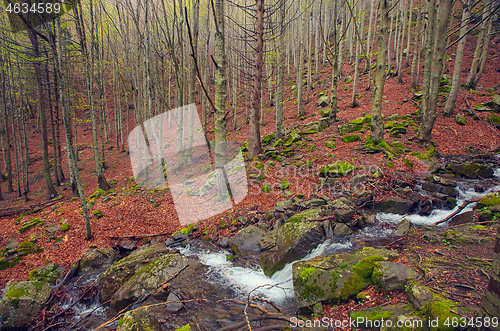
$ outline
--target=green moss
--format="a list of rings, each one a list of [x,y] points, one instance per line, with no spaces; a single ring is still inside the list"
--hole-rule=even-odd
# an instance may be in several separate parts
[[[473,230],[481,231],[489,229],[486,226],[482,225],[478,225],[474,226],[468,227],[468,229]]]
[[[405,164],[406,167],[411,168],[413,167],[413,163],[406,158],[403,158],[402,160]]]
[[[272,189],[271,185],[269,184],[264,184],[262,188],[262,191],[265,193],[270,193]]]
[[[95,210],[91,213],[99,219],[103,217],[104,216],[102,212],[99,210]]]
[[[352,164],[346,161],[340,160],[332,164],[331,164],[324,166],[320,169],[320,175],[334,177],[340,177],[349,175],[350,173],[356,169],[356,167]]]
[[[283,178],[280,186],[278,187],[282,190],[285,190],[289,188],[290,186],[290,185],[287,179]]]
[[[21,233],[23,233],[27,231],[33,227],[40,223],[40,219],[38,218],[34,218],[25,223],[20,227],[18,231]]]
[[[264,166],[264,164],[260,162],[255,162],[255,167],[258,169],[262,169]]]
[[[69,230],[69,224],[65,223],[61,225],[61,231],[62,231],[64,232]]]
[[[383,148],[387,151],[395,156],[398,155],[398,152],[393,148],[387,144],[384,140],[380,140],[378,144],[378,146]]]
[[[183,234],[187,234],[188,235],[192,233],[194,229],[194,225],[191,223],[189,223],[186,227],[181,230],[182,235]]]
[[[226,228],[226,226],[227,226],[225,221],[223,220],[225,219],[220,219],[219,222],[219,228],[222,229]]]
[[[358,293],[364,289],[365,285],[363,284],[363,280],[359,275],[355,274],[352,274],[343,284],[340,293],[340,299],[343,301],[347,301],[350,297],[354,296]]]
[[[304,282],[308,280],[311,276],[311,275],[318,269],[312,266],[304,266],[301,270],[300,277]]]
[[[460,316],[449,311],[461,304],[456,303],[437,294],[433,294],[433,298],[432,302],[427,302],[420,310],[421,313],[425,315],[429,319],[436,320],[438,318],[439,322],[437,330],[442,331],[450,331],[454,330],[451,324],[447,325],[444,325],[447,320],[452,322],[452,319],[459,319]]]
[[[477,208],[488,207],[500,204],[500,195],[497,191],[496,193],[490,194],[487,195],[482,198],[477,205]]]
[[[369,313],[357,312],[351,314],[351,319],[363,318],[364,320],[375,321],[383,320],[387,320],[393,317],[393,313],[389,311],[385,311],[378,307]]]
[[[355,134],[354,135],[350,135],[343,137],[342,138],[343,141],[347,143],[349,143],[361,140],[361,137],[359,135]]]
[[[382,261],[384,260],[383,256],[376,255],[372,256],[366,257],[362,259],[355,265],[351,268],[351,272],[357,274],[361,277],[365,279],[366,279],[370,278],[373,272],[374,266],[374,264],[378,261]]]
[[[179,327],[174,331],[191,331],[190,325],[188,323],[187,325],[180,327]]]
[[[334,138],[330,140],[326,142],[325,141],[325,146],[329,148],[334,149],[336,148],[336,145],[334,141],[335,138]]]

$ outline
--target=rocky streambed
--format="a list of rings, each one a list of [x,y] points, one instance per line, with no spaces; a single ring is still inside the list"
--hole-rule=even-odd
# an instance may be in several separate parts
[[[363,291],[374,285],[380,292],[406,291],[410,305],[390,305],[352,313],[359,317],[424,320],[431,318],[445,317],[437,307],[455,306],[452,301],[422,285],[427,276],[425,268],[410,266],[401,257],[401,252],[386,245],[416,228],[427,241],[459,246],[492,245],[494,237],[482,234],[478,230],[494,224],[500,216],[500,190],[492,163],[451,163],[445,168],[436,167],[434,173],[422,179],[397,178],[380,182],[384,175],[379,169],[372,173],[357,173],[350,177],[348,190],[339,188],[339,172],[324,172],[318,184],[318,195],[307,198],[301,195],[276,203],[274,209],[250,215],[242,215],[232,222],[233,236],[207,236],[195,226],[188,226],[165,241],[156,238],[137,249],[114,249],[92,248],[65,274],[54,264],[30,272],[30,281],[9,283],[3,293],[0,308],[1,327],[25,329],[31,326],[38,330],[50,328],[64,330],[76,329],[159,330],[234,330],[251,323],[253,330],[270,330],[285,327],[298,314],[321,316],[323,303],[342,303],[354,298],[365,300]],[[393,194],[380,200],[374,199],[373,188],[378,185],[388,185]],[[468,306],[451,316],[472,316],[478,308]],[[439,227],[429,225],[443,219],[459,208],[461,212]],[[341,193],[320,195],[321,190],[329,188]],[[463,203],[471,200],[478,200],[470,204]]]

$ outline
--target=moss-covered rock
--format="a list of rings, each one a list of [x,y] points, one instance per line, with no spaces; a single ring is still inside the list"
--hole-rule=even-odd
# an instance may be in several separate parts
[[[292,145],[295,142],[299,141],[301,138],[301,137],[298,133],[294,132],[291,132],[286,139],[283,145],[284,147],[288,147]]]
[[[394,330],[403,331],[422,330],[424,329],[425,321],[420,317],[416,315],[414,309],[409,305],[400,303],[400,304],[391,305],[380,307],[373,307],[360,311],[350,312],[350,319],[356,321],[355,325],[357,329],[378,330],[390,331]]]
[[[324,212],[320,209],[308,209],[294,215],[290,217],[289,221],[292,222],[296,223],[309,220],[316,219],[320,218],[324,216]]]
[[[366,247],[365,249],[347,253],[336,254],[324,257],[319,257],[304,261],[300,261],[293,264],[292,269],[292,276],[294,288],[297,294],[297,302],[298,308],[309,306],[321,301],[329,300],[335,303],[345,301],[361,292],[364,288],[372,284],[371,278],[373,273],[374,266],[377,261],[392,260],[398,256],[397,252],[381,249]]]
[[[98,272],[112,263],[117,259],[117,254],[113,249],[109,248],[91,248],[84,253],[81,259],[80,266],[79,265],[80,270],[85,272],[94,271]]]
[[[45,266],[39,267],[41,268],[34,269],[29,272],[29,277],[30,281],[47,282],[51,284],[55,284],[60,274],[58,269],[58,265],[56,263],[52,263]]]
[[[130,278],[139,270],[145,267],[144,261],[149,261],[165,254],[169,252],[167,248],[164,244],[157,244],[135,251],[126,257],[118,261],[109,267],[102,275],[99,280],[99,290],[101,297],[101,302],[105,302],[112,298],[113,294]]]
[[[412,268],[404,264],[386,261],[381,261],[376,263],[375,263],[372,276],[372,280],[374,284],[386,292],[397,290],[401,290],[405,289],[405,285],[410,281],[414,280],[419,277],[418,273]]]
[[[479,177],[485,178],[489,178],[493,177],[494,171],[489,167],[485,165],[481,164],[471,163],[473,164],[449,164],[447,167],[456,174],[464,176],[470,178],[475,179]]]
[[[358,124],[348,123],[349,124],[342,125],[338,125],[338,130],[340,135],[344,135],[348,133],[350,133],[361,130],[363,128],[362,124]]]
[[[117,331],[159,331],[162,329],[160,324],[152,313],[145,307],[141,307],[126,313],[118,322]]]
[[[23,281],[16,283],[8,283],[4,290],[4,292],[0,306],[0,319],[4,322],[3,326],[6,327],[25,329],[32,323],[35,317],[40,311],[42,307],[49,298],[51,290],[49,284],[45,282],[33,281]]]
[[[297,260],[305,256],[325,239],[324,231],[320,224],[313,222],[288,222],[277,229],[270,231],[263,236],[260,243],[260,260],[261,266],[265,274],[269,276],[282,269],[286,264]]]
[[[18,231],[21,233],[23,233],[27,231],[35,226],[41,222],[42,221],[38,218],[33,218],[26,222],[20,227]]]
[[[361,140],[361,137],[357,134],[353,135],[350,135],[342,137],[342,140],[347,143],[349,143]]]
[[[319,174],[320,177],[342,177],[347,176],[353,171],[357,168],[352,164],[346,161],[340,160],[336,162],[335,163],[326,165],[321,168]]]
[[[483,208],[484,207],[489,207],[494,206],[500,204],[500,192],[494,192],[496,193],[489,194],[481,198],[481,199],[477,204],[476,208],[479,209]]]
[[[249,252],[260,252],[260,242],[266,231],[255,226],[247,226],[241,230],[234,236],[229,239],[228,242],[229,245],[235,254],[245,255]]]
[[[327,107],[330,103],[330,97],[326,95],[320,97],[317,103],[318,107]],[[325,117],[327,116],[322,116]]]
[[[466,117],[462,114],[456,114],[455,118],[456,122],[460,125],[466,125]]]
[[[159,288],[161,284],[169,281],[175,273],[180,271],[189,265],[189,261],[188,258],[180,254],[168,254],[156,258],[141,269],[137,270],[134,275],[127,280],[113,295],[110,304],[114,308],[118,311],[124,308],[144,295],[153,290]]]
[[[330,140],[326,142],[325,141],[325,146],[329,148],[334,149],[336,148],[336,145],[334,140],[336,139],[334,138]]]

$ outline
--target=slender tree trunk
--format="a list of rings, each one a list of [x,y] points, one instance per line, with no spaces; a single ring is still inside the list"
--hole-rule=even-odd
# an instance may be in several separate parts
[[[6,92],[5,88],[6,84],[6,75],[3,68],[4,61],[0,56],[0,64],[2,67],[0,70],[0,105],[2,113],[3,121],[3,147],[5,151],[4,158],[5,167],[6,171],[8,192],[13,192],[12,176],[11,157],[10,139],[9,132],[8,120],[6,96]]]
[[[302,30],[300,34],[301,35],[298,50],[298,59],[297,82],[297,97],[298,117],[305,115],[302,98],[303,90],[303,77],[304,57],[305,49],[304,45],[305,37],[305,29],[300,29]]]
[[[422,113],[421,121],[417,136],[419,144],[426,147],[430,145],[432,137],[432,131],[436,115],[437,104],[439,93],[438,93],[440,82],[440,74],[442,71],[443,61],[443,57],[446,45],[446,32],[450,16],[451,7],[453,0],[443,0],[439,2],[438,14],[435,13],[436,7],[429,3],[429,8],[432,8],[429,23],[429,28],[433,33],[429,36],[428,47],[426,51],[426,69],[427,75],[424,75],[424,83],[422,101],[421,107]]]
[[[284,81],[284,75],[285,53],[285,45],[284,41],[285,37],[285,28],[284,24],[285,16],[285,0],[280,0],[280,20],[281,22],[280,27],[281,27],[279,39],[279,45],[277,51],[278,56],[277,67],[278,72],[277,76],[276,87],[277,91],[276,92],[276,141],[282,138],[283,132],[282,133],[283,117],[283,103]]]
[[[249,158],[256,157],[261,151],[260,127],[258,119],[261,94],[262,71],[263,61],[263,48],[264,12],[264,0],[256,0],[256,19],[257,17],[256,26],[256,42],[254,54],[254,72],[252,94],[252,105],[250,117],[248,142],[249,142],[248,154]]]
[[[329,118],[331,123],[335,123],[337,119],[336,115],[338,111],[338,97],[337,93],[339,73],[339,58],[340,40],[338,40],[337,25],[337,17],[338,13],[337,10],[338,0],[334,0],[333,19],[334,22],[333,27],[333,38],[334,52],[332,56],[332,71],[331,92],[331,96],[330,111]]]
[[[381,115],[383,94],[386,74],[386,61],[388,57],[388,43],[389,35],[388,30],[389,16],[388,12],[391,6],[389,0],[381,0],[380,23],[380,29],[378,39],[378,51],[373,94],[371,115],[372,113],[371,122],[372,131],[371,133],[371,137],[376,144],[383,139],[384,130],[384,126]]]
[[[417,70],[417,66],[419,65],[419,60],[420,52],[419,43],[420,37],[422,33],[421,25],[422,7],[422,3],[420,3],[417,15],[417,20],[415,28],[415,37],[413,54],[412,58],[411,73],[411,83],[412,89],[417,89],[419,85]]]
[[[459,38],[462,38],[457,45],[456,55],[451,90],[446,103],[443,113],[444,116],[452,116],[459,90],[460,86],[460,79],[461,75],[463,58],[464,54],[466,39],[466,35],[468,28],[467,23],[470,17],[471,8],[472,4],[472,0],[469,0],[467,4],[464,3],[464,5],[461,24],[462,24],[459,35]]]
[[[493,260],[491,272],[490,277],[479,315],[482,321],[486,321],[486,317],[489,317],[489,324],[493,331],[500,331],[500,325],[496,324],[496,327],[493,327],[492,318],[498,318],[500,315],[500,231],[497,231],[496,241],[493,250]]]
[[[53,109],[52,94],[52,90],[50,86],[50,78],[48,65],[45,63],[43,64],[47,83],[47,96],[49,112],[50,124],[51,130],[52,150],[53,161],[52,159],[52,164],[54,171],[54,181],[56,187],[61,185],[58,175],[57,166],[58,166],[57,157],[57,151],[55,131],[54,122]],[[45,47],[44,48],[44,52],[46,52]]]
[[[45,95],[43,87],[41,68],[40,62],[37,60],[34,63],[35,71],[35,75],[37,83],[38,101],[38,111],[40,115],[40,127],[42,138],[41,144],[42,150],[42,155],[43,175],[47,189],[47,193],[51,199],[57,196],[57,192],[54,187],[52,181],[50,174],[50,166],[48,156],[48,143],[46,127],[46,116],[44,107],[45,103]],[[41,56],[39,50],[38,37],[32,29],[28,29],[28,35],[33,46],[35,60]]]

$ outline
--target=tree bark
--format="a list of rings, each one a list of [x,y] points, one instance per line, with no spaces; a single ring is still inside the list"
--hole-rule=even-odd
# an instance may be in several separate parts
[[[375,73],[374,87],[372,103],[371,118],[371,126],[372,128],[371,137],[376,144],[383,139],[384,130],[384,126],[381,115],[382,105],[382,100],[387,68],[386,61],[388,57],[388,42],[389,36],[388,29],[390,4],[388,0],[381,0],[380,23],[380,29],[378,39],[378,51],[376,68]]]
[[[455,64],[453,74],[451,90],[446,103],[443,113],[444,116],[452,116],[459,90],[460,86],[460,80],[464,53],[468,27],[467,23],[469,19],[472,5],[472,0],[469,0],[467,4],[465,2],[464,5],[461,22],[462,26],[459,35],[460,40],[457,45]]]
[[[493,251],[493,260],[492,269],[489,282],[486,291],[479,314],[482,318],[483,324],[485,320],[485,317],[489,317],[491,323],[491,318],[498,318],[500,315],[500,231],[497,231],[496,239],[495,244]],[[493,330],[498,331],[500,330],[500,324],[494,327],[490,324]]]
[[[256,157],[261,151],[260,127],[259,122],[259,111],[261,95],[262,70],[263,62],[263,40],[264,18],[264,0],[256,0],[256,36],[255,34],[256,41],[254,55],[254,72],[252,94],[252,106],[250,115],[249,132],[248,140],[249,144],[248,151],[248,156],[251,158]]]

